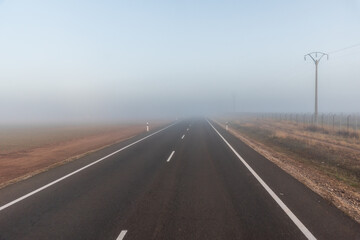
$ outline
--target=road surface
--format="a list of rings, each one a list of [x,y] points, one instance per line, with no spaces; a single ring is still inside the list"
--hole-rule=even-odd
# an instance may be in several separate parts
[[[202,119],[178,121],[162,129],[149,132],[91,154],[78,160],[56,168],[0,190],[0,240],[21,239],[107,239],[115,240],[148,239],[360,239],[360,225],[279,168],[213,122]]]

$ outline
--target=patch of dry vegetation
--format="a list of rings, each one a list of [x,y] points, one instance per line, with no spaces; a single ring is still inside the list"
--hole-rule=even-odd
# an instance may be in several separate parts
[[[333,203],[360,223],[360,142],[355,133],[351,134],[344,134],[328,129],[282,121],[247,119],[222,119],[218,123],[230,122],[230,131],[239,138],[252,147],[257,151],[272,161],[316,192]]]
[[[145,124],[129,124],[127,125],[80,126],[22,127],[0,128],[0,188],[9,184],[29,177],[53,167],[78,158],[86,154],[124,140],[145,131]],[[159,123],[151,125],[155,128],[165,124],[166,123]]]

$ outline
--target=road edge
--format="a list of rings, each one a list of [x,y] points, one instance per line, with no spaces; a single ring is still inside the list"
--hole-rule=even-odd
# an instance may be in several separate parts
[[[228,132],[235,137],[240,140],[252,149],[265,158],[269,161],[275,164],[284,171],[290,175],[303,184],[312,191],[317,194],[348,216],[355,221],[360,224],[360,209],[355,208],[346,203],[346,207],[343,207],[344,203],[340,203],[341,199],[337,196],[335,196],[327,191],[318,186],[315,182],[308,178],[300,174],[294,174],[294,172],[289,170],[289,168],[285,166],[286,164],[275,156],[269,151],[265,149],[266,150],[259,151],[260,148],[263,149],[261,146],[263,144],[258,143],[256,140],[250,139],[239,132],[235,130],[231,127],[229,127]],[[226,130],[224,124],[214,119],[210,119],[218,125],[223,129]]]

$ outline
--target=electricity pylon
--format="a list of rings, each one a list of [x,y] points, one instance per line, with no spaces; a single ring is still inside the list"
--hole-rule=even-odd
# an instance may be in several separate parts
[[[314,62],[316,67],[315,72],[315,111],[314,115],[315,119],[314,118],[316,126],[318,122],[318,65],[321,59],[325,56],[329,59],[329,55],[325,53],[321,52],[314,52],[304,55],[304,59],[306,62],[306,57],[309,56]]]

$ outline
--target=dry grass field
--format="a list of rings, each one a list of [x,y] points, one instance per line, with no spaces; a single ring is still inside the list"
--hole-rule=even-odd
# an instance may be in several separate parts
[[[357,134],[353,132],[346,134],[329,129],[305,125],[299,123],[288,121],[276,121],[267,119],[246,118],[218,119],[223,126],[225,122],[229,122],[230,131],[263,155],[278,165],[286,171],[347,213],[355,219],[360,222],[360,141]]]
[[[145,131],[145,124],[124,124],[122,125],[96,125],[61,126],[25,127],[0,127],[0,188],[9,184],[26,178],[55,166],[75,159],[87,153],[115,143],[131,137]],[[152,127],[157,127],[166,123],[152,124]]]

